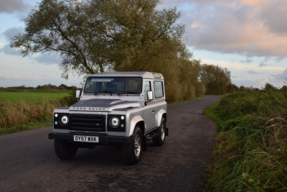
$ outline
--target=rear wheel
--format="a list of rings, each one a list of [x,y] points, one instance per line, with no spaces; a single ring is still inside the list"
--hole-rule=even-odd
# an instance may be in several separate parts
[[[132,165],[136,164],[140,161],[142,153],[143,145],[143,136],[141,131],[139,127],[137,126],[134,131],[134,134],[132,135],[131,142],[126,144],[123,144],[122,148],[123,152],[123,159],[126,164]]]
[[[162,119],[160,127],[158,129],[159,135],[154,138],[153,139],[153,144],[156,146],[162,146],[164,144],[166,135],[165,136],[165,131],[166,125],[165,120],[162,116]]]
[[[77,153],[78,147],[73,143],[68,142],[67,140],[63,140],[55,139],[54,142],[54,146],[55,152],[58,158],[65,160],[72,159],[75,155]]]

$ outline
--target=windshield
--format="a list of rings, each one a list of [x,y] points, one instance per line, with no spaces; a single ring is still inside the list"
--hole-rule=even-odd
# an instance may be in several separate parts
[[[94,93],[96,94],[101,93],[105,93],[126,94],[140,94],[142,91],[142,78],[138,77],[89,77],[87,80],[86,85],[84,91],[86,93]]]

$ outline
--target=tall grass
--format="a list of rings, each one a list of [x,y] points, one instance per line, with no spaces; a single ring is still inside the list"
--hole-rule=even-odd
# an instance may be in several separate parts
[[[208,111],[208,114],[216,114],[217,119],[214,120],[220,123],[219,132],[216,138],[216,144],[213,154],[213,160],[210,167],[211,174],[208,180],[208,187],[213,191],[287,191],[287,97],[286,93],[277,91],[277,92],[268,91],[267,93],[247,91],[233,93],[223,96],[217,107]]]
[[[58,107],[64,105],[63,101],[47,101],[43,101],[31,104],[25,101],[22,101],[19,103],[14,104],[10,102],[0,104],[0,128],[7,128],[20,124],[27,124],[33,121],[34,120],[44,120],[48,119],[52,117],[53,110]]]

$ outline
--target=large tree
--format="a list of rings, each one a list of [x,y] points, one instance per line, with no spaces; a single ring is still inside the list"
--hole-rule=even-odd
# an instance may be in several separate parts
[[[222,68],[218,66],[212,65],[205,64],[201,65],[200,77],[202,83],[203,82],[205,84],[206,88],[206,94],[215,95],[220,95],[229,92],[228,87],[231,84],[230,73],[226,68]]]
[[[67,78],[69,72],[75,72],[80,75],[102,72],[110,69],[115,70],[125,70],[129,71],[142,70],[155,70],[160,67],[164,67],[164,63],[159,61],[166,55],[173,55],[176,57],[185,51],[185,47],[182,42],[182,36],[184,32],[184,26],[176,23],[180,15],[175,8],[159,10],[155,7],[159,4],[159,0],[84,0],[80,1],[72,0],[43,0],[28,16],[25,20],[26,27],[24,33],[14,37],[11,43],[11,47],[17,48],[24,56],[36,53],[56,53],[62,57],[62,62],[60,65],[63,70],[63,77]]]

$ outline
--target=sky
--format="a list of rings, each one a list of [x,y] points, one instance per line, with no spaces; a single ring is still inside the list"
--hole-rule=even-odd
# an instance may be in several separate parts
[[[170,0],[162,0],[157,9],[177,7],[177,10],[181,12],[181,16],[178,22],[184,24],[186,30],[184,39],[188,48],[193,54],[193,59],[200,59],[202,63],[217,65],[221,67],[226,68],[231,72],[231,81],[238,86],[250,86],[261,88],[268,82],[277,87],[284,86],[287,79],[287,1],[283,0]],[[10,48],[9,44],[12,37],[24,31],[25,24],[22,19],[26,18],[31,9],[37,4],[38,0],[0,0],[0,83],[0,87],[17,86],[23,85],[36,87],[36,86],[50,83],[56,85],[65,84],[79,86],[83,78],[70,75],[68,81],[60,77],[62,72],[58,66],[62,59],[54,55],[50,55],[36,54],[32,56],[24,57],[14,50]]]

